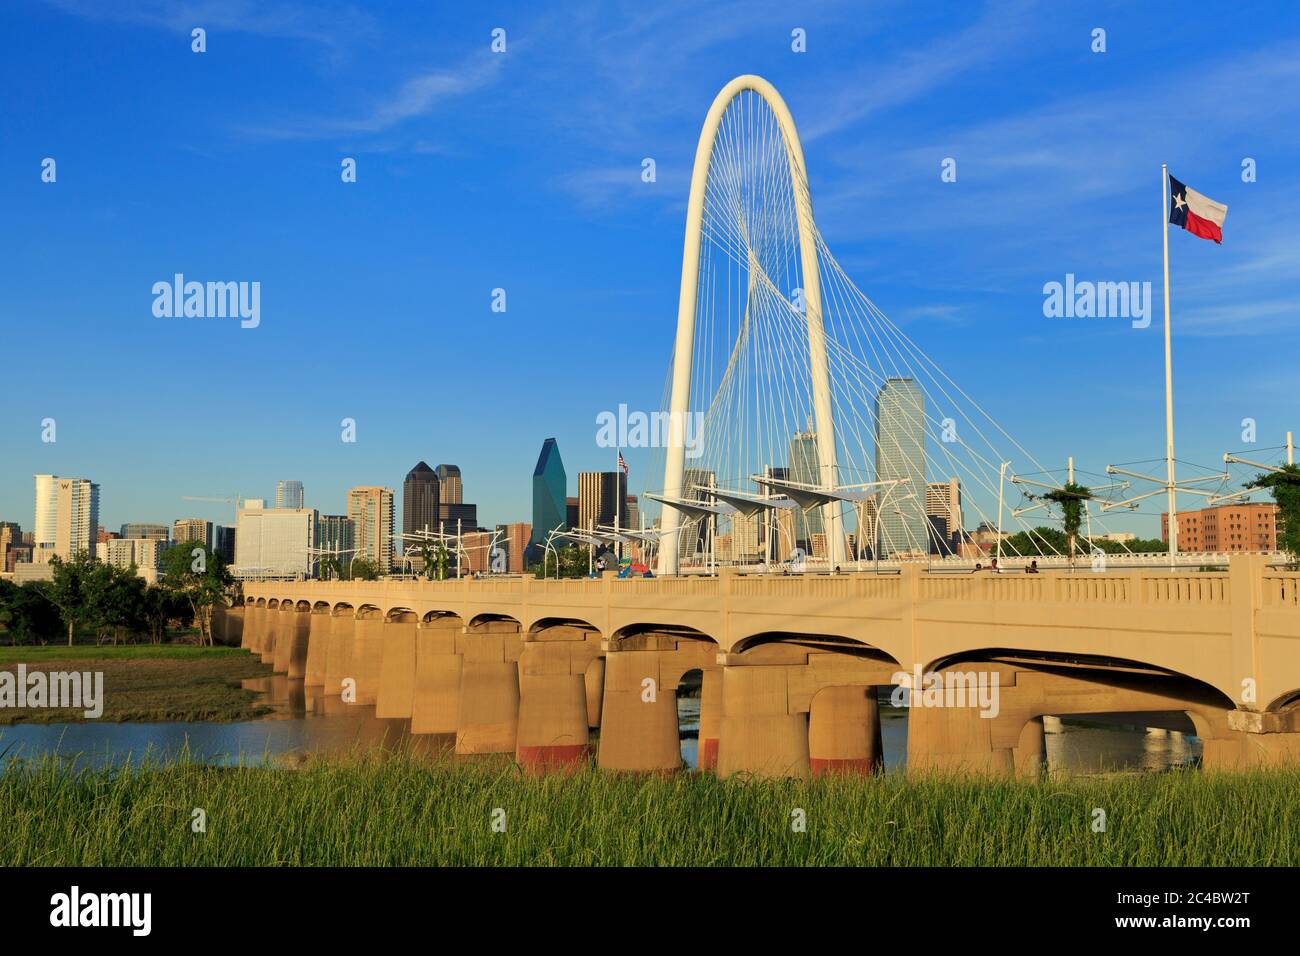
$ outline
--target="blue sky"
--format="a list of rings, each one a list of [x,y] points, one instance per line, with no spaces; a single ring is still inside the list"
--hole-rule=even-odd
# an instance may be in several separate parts
[[[1296,366],[1300,139],[1300,34],[1291,4],[1035,3],[827,3],[387,4],[6,0],[0,37],[0,262],[0,348],[7,386],[0,424],[0,517],[31,528],[35,472],[92,477],[102,485],[101,524],[200,516],[229,521],[231,508],[182,502],[182,494],[272,496],[277,478],[302,479],[310,506],[336,514],[351,484],[399,485],[416,460],[459,463],[483,523],[530,519],[530,475],[544,437],[556,436],[568,472],[612,468],[612,451],[596,447],[594,416],[603,409],[659,406],[674,329],[687,184],[700,124],[714,93],[737,73],[761,73],[781,90],[801,131],[819,227],[842,265],[866,293],[1041,461],[1075,457],[1087,469],[1163,453],[1159,165],[1229,208],[1223,246],[1171,233],[1179,457],[1209,465],[1241,444],[1241,419],[1256,418],[1261,447],[1300,427]],[[1153,282],[1158,310],[1148,330],[1121,320],[1045,319],[1042,285],[1065,276]],[[151,286],[179,271],[194,279],[261,281],[261,326],[242,330],[234,320],[153,317]],[[649,452],[627,451],[634,490],[663,484],[645,473]],[[357,159],[358,183],[340,183],[341,158]],[[940,182],[939,162],[957,158],[958,182]],[[190,52],[192,27],[207,29],[207,53]],[[57,159],[57,183],[40,182],[42,158]],[[357,420],[357,442],[339,441],[342,418]],[[656,158],[657,182],[640,181],[642,158]],[[495,287],[507,289],[508,312],[489,310]],[[807,30],[807,53],[792,53],[790,31]],[[507,53],[489,51],[495,27],[506,29]],[[1093,28],[1106,29],[1106,53],[1090,52]],[[41,442],[43,418],[57,420],[57,442]],[[1244,157],[1257,161],[1258,181],[1242,182]]]

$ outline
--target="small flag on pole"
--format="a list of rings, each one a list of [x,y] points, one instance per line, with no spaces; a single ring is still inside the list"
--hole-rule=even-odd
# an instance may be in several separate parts
[[[629,472],[628,466],[625,461],[622,455],[620,450],[618,453],[618,465],[624,472],[626,476]]]
[[[1222,243],[1222,230],[1228,207],[1224,204],[1219,203],[1188,187],[1170,175],[1169,180],[1170,194],[1169,224],[1180,226],[1194,235]]]

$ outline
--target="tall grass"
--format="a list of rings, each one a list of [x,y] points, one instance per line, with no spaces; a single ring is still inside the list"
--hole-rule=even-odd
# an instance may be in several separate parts
[[[1191,771],[1103,778],[1068,778],[1029,782],[899,775],[806,782],[719,780],[705,773],[645,778],[587,770],[568,776],[526,777],[505,759],[467,763],[402,755],[317,760],[296,771],[263,768],[221,769],[185,763],[118,770],[71,770],[49,759],[0,773],[0,865],[643,865],[1104,865],[1293,865],[1300,863],[1300,770],[1232,774]],[[193,808],[206,810],[206,833],[191,832]],[[1106,811],[1106,832],[1093,832],[1094,807]],[[493,832],[494,809],[504,810],[505,832]],[[796,810],[803,810],[807,831],[795,832]]]

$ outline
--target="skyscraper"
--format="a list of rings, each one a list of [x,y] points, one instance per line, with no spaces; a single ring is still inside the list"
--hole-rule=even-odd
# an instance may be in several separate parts
[[[458,466],[451,464],[441,464],[436,468],[436,473],[440,486],[440,494],[441,502],[447,504],[463,504],[463,492],[461,472]]]
[[[171,536],[172,542],[179,543],[194,541],[201,543],[211,551],[213,547],[212,533],[213,527],[212,523],[201,519],[195,518],[191,519],[179,519],[174,522]]]
[[[682,514],[679,527],[679,559],[693,561],[696,554],[703,554],[707,547],[708,522]],[[711,501],[702,489],[710,489],[716,486],[715,473],[709,470],[694,468],[685,468],[683,474],[683,488],[682,499],[689,500]]]
[[[795,432],[790,444],[789,480],[797,483],[818,486],[822,484],[816,435],[810,422],[806,432]],[[812,535],[824,533],[824,519],[822,507],[818,506],[806,515],[802,509],[795,509],[793,516],[796,547],[802,548],[808,554],[812,553]]]
[[[331,558],[341,573],[345,574],[354,555],[354,524],[348,517],[340,515],[319,515],[317,521],[317,546],[321,551],[334,553],[321,556],[321,562]]]
[[[579,472],[579,526],[589,530],[605,526],[613,526],[617,521],[620,527],[626,526],[626,474],[620,470],[616,472]]]
[[[354,541],[362,556],[377,563],[381,573],[388,573],[392,568],[394,523],[393,510],[394,489],[375,486],[358,486],[349,490],[347,515],[354,522]]]
[[[95,557],[99,520],[99,485],[86,479],[74,478],[62,478],[52,475],[36,475],[34,562],[45,563],[54,555],[66,561],[81,551]]]
[[[881,481],[908,479],[893,488],[880,512],[879,521],[882,557],[901,553],[928,554],[929,525],[925,511],[927,489],[925,479],[925,421],[923,392],[912,378],[890,377],[878,392],[876,405],[877,437],[876,461],[877,479]]]
[[[945,554],[952,553],[955,549],[954,539],[962,532],[961,486],[958,478],[954,477],[945,482],[932,482],[927,485],[926,498],[926,514],[935,528],[943,528],[937,541],[931,541],[931,549],[934,553]]]
[[[436,470],[440,488],[439,513],[439,523],[444,534],[457,534],[477,529],[478,524],[476,504],[464,502],[461,470],[458,466],[450,464],[440,464]]]
[[[276,499],[276,508],[300,509],[304,507],[304,489],[301,481],[291,480],[282,480],[277,482]]]
[[[53,554],[55,545],[57,501],[58,497],[57,476],[50,474],[37,474],[35,478],[35,512],[33,548],[33,562],[38,563],[46,563]]]
[[[529,554],[531,558],[535,548],[544,544],[548,533],[557,528],[567,529],[569,525],[566,510],[566,498],[567,478],[555,438],[549,438],[544,441],[532,478],[532,493],[533,497],[531,538],[529,544]]]
[[[419,543],[411,532],[425,531],[438,532],[440,525],[440,505],[441,489],[439,477],[424,461],[420,461],[407,474],[403,484],[403,550]]]

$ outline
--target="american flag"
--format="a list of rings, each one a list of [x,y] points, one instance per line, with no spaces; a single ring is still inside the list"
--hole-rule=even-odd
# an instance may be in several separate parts
[[[620,450],[618,454],[618,465],[624,472],[626,476],[629,472],[628,466],[623,457]]]

